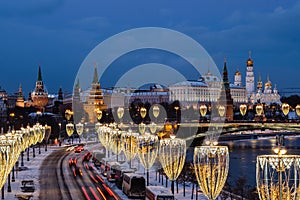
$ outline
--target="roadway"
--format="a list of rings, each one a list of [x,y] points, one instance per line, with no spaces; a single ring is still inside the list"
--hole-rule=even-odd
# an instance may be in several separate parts
[[[52,200],[53,199],[64,199],[68,200],[75,199],[98,200],[113,200],[118,198],[110,188],[105,184],[103,179],[99,175],[90,162],[82,161],[83,156],[88,152],[83,150],[81,153],[76,153],[73,151],[66,151],[66,148],[62,148],[62,149],[55,151],[46,157],[42,163],[40,173],[40,199]],[[77,160],[76,164],[69,165],[69,159]],[[82,171],[79,173],[79,168]],[[76,167],[78,170],[75,170]]]

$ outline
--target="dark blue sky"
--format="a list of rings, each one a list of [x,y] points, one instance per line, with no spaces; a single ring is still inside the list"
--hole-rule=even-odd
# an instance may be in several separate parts
[[[26,94],[34,88],[37,73],[38,65],[42,66],[43,79],[50,93],[56,93],[61,85],[65,91],[71,91],[77,71],[87,54],[98,44],[109,37],[120,32],[133,28],[153,26],[167,28],[182,32],[199,42],[208,52],[212,57],[217,65],[222,68],[223,57],[227,57],[228,70],[231,77],[237,68],[242,72],[244,81],[245,71],[245,62],[248,57],[248,51],[251,50],[256,74],[260,73],[264,82],[268,74],[273,83],[278,85],[279,89],[290,87],[299,87],[298,80],[300,76],[300,1],[292,0],[258,0],[246,1],[234,0],[230,1],[220,0],[203,1],[197,0],[182,1],[178,0],[154,0],[150,1],[140,0],[113,0],[107,1],[91,0],[87,1],[73,0],[2,0],[0,4],[0,86],[10,93],[17,92],[20,82]]]

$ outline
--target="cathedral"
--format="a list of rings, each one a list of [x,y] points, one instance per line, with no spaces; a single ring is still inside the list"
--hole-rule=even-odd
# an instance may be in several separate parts
[[[266,82],[264,85],[264,89],[263,87],[263,83],[259,74],[257,84],[256,90],[255,92],[254,81],[254,74],[253,63],[254,63],[251,57],[250,53],[249,52],[249,57],[246,63],[247,64],[246,79],[246,90],[249,103],[256,104],[256,103],[260,103],[268,105],[273,104],[281,104],[280,97],[276,86],[276,84],[274,88],[272,88],[272,83],[269,78],[269,75]]]

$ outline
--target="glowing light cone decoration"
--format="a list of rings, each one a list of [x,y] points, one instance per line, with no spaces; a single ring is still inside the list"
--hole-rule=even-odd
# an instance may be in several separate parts
[[[202,117],[204,117],[206,115],[207,111],[207,107],[204,103],[203,105],[200,105],[199,111]]]
[[[282,111],[285,116],[287,116],[289,112],[290,107],[289,104],[285,103],[283,103],[282,106]]]
[[[256,172],[256,176],[257,188],[260,200],[291,200],[300,199],[299,183],[300,169],[300,155],[283,155],[279,156],[275,155],[262,155],[257,157]]]
[[[299,104],[295,107],[296,113],[299,117],[300,115],[300,104]]]
[[[300,199],[300,184],[299,180],[300,172],[300,155],[285,155],[287,152],[286,148],[283,146],[284,140],[283,136],[277,136],[276,139],[277,146],[273,150],[278,155],[263,155],[257,156],[256,171],[256,175],[257,189],[259,196],[260,200],[293,200]]]
[[[245,115],[247,111],[247,105],[245,104],[241,104],[239,108],[240,108],[240,112],[242,116],[246,116]]]
[[[153,108],[153,115],[156,119],[159,115],[160,111],[160,109],[158,105],[154,105]]]
[[[1,144],[0,145],[0,187],[1,189],[6,181],[6,180],[8,173],[7,174],[8,169],[9,157],[10,147],[9,145]]]
[[[142,134],[144,134],[146,130],[146,124],[142,123],[140,123],[138,127],[139,128],[139,132]]]
[[[79,122],[79,123],[76,124],[76,130],[79,136],[81,136],[83,132],[84,128],[84,125],[83,124]]]
[[[135,158],[136,154],[137,154],[138,144],[137,138],[139,134],[137,133],[135,133],[130,130],[127,132],[122,133],[123,148],[124,154],[127,160],[131,160]]]
[[[74,125],[72,123],[68,123],[66,126],[66,130],[68,137],[72,136],[72,135],[74,131]]]
[[[141,109],[140,107],[140,114],[143,119],[146,117],[147,112],[146,108],[142,107]]]
[[[123,131],[117,130],[117,129],[112,131],[111,142],[112,140],[111,150],[112,150],[114,154],[118,155],[122,152],[123,148],[123,145],[121,141],[121,138]],[[118,162],[118,157],[117,160]]]
[[[174,139],[166,139],[160,140],[159,153],[159,157],[162,167],[164,171],[167,176],[172,182],[171,189],[172,187],[172,193],[174,193],[174,181],[177,179],[181,172],[185,162],[186,154],[186,144],[185,140],[176,138]]]
[[[194,152],[194,167],[196,176],[199,186],[203,193],[209,200],[213,200],[217,198],[225,184],[227,178],[229,166],[229,157],[228,148],[225,146],[215,146],[212,145],[208,146],[201,146],[195,147]]]
[[[117,115],[119,119],[122,119],[124,114],[124,108],[123,107],[119,107],[117,110]]]
[[[147,171],[147,185],[149,185],[149,169],[151,168],[155,161],[157,156],[158,150],[158,138],[157,136],[146,133],[146,134],[138,136],[137,141],[138,139],[138,156],[141,163]]]
[[[148,125],[151,133],[154,134],[155,134],[157,129],[157,125],[153,122],[152,123]]]
[[[256,113],[259,117],[260,116],[263,114],[263,106],[260,104],[259,103],[256,107]]]
[[[218,107],[218,112],[221,118],[222,117],[225,115],[225,110],[226,112],[225,106],[221,105],[219,106]]]

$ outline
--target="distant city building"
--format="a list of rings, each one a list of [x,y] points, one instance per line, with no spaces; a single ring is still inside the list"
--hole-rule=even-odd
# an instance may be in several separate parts
[[[219,100],[222,84],[220,78],[212,74],[209,69],[208,72],[197,80],[189,80],[180,82],[169,86],[169,101],[172,102],[176,100],[180,101],[181,105],[188,108],[191,104],[195,107],[198,103],[204,102],[202,103],[216,102]],[[237,85],[236,80],[234,84],[229,84],[230,89],[230,93],[232,97],[234,104],[239,104],[247,102],[246,92],[245,87],[243,87],[239,81]],[[227,67],[226,70],[227,72]]]
[[[7,119],[7,110],[6,101],[8,100],[4,100],[4,99],[1,95],[0,98],[0,120],[1,128],[6,121]],[[6,97],[7,99],[7,96]]]

